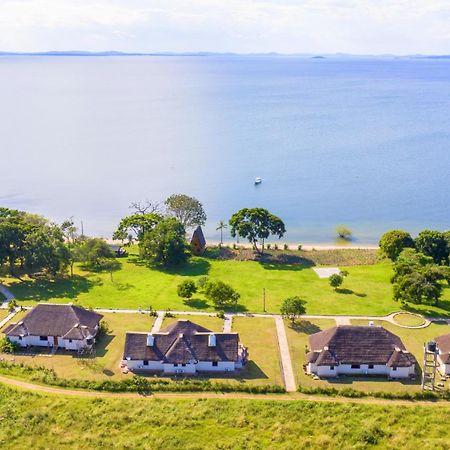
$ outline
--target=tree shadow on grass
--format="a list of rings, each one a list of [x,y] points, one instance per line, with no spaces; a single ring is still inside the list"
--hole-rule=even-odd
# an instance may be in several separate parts
[[[442,310],[446,310],[444,311],[437,312],[431,309],[429,309],[429,305],[419,305],[403,304],[399,305],[401,310],[426,316],[431,317],[436,317],[440,316],[441,317],[450,318],[450,300],[440,300],[438,306]]]
[[[291,321],[288,326],[294,331],[298,333],[302,333],[310,335],[321,331],[321,329],[318,325],[314,324],[309,321],[305,320],[301,320],[293,323]]]
[[[108,351],[108,347],[111,342],[116,338],[116,335],[112,334],[105,334],[107,335],[102,335],[95,345],[95,352],[94,357],[101,357],[105,356]]]
[[[12,284],[11,289],[18,301],[24,300],[47,301],[54,298],[76,298],[82,293],[86,293],[96,285],[101,284],[101,281],[97,281],[78,275],[71,277],[61,277],[54,279],[37,279],[34,281],[23,281]]]
[[[198,298],[192,298],[190,299],[186,299],[183,303],[187,306],[196,309],[205,309],[209,306],[206,300]]]
[[[340,294],[349,295],[355,295],[355,296],[363,298],[363,297],[367,297],[367,294],[363,293],[358,293],[350,289],[346,288],[336,288],[335,291],[336,292]]]
[[[244,367],[244,368],[238,375],[237,377],[236,375],[232,378],[236,378],[242,381],[253,379],[267,379],[269,378],[265,373],[253,360],[249,360]]]

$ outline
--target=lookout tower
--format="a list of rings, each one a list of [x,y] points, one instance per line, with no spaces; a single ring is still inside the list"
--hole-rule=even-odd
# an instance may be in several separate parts
[[[435,385],[436,369],[438,365],[437,358],[439,351],[437,343],[433,341],[424,344],[424,361],[422,377],[422,390],[435,390]]]

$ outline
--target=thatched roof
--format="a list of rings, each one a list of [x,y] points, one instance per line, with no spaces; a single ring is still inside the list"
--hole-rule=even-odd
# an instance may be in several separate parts
[[[359,365],[363,364],[386,365],[396,367],[409,367],[416,362],[414,356],[408,352],[399,337],[382,327],[370,326],[350,326],[344,325],[331,328],[314,334],[309,337],[311,352],[307,355],[308,361],[320,366],[324,366],[344,364]]]

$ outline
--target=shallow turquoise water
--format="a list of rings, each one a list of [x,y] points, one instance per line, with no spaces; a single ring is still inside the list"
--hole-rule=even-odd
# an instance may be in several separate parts
[[[264,57],[0,57],[0,121],[2,181],[0,189],[0,204],[39,212],[59,221],[71,215],[84,222],[86,232],[109,236],[131,201],[150,199],[159,201],[175,191],[196,195],[204,204],[208,214],[207,237],[216,239],[215,224],[243,206],[265,206],[285,220],[289,232],[283,242],[332,242],[334,225],[343,223],[352,228],[359,243],[375,243],[382,232],[397,226],[415,232],[423,228],[450,229],[450,60],[403,59],[321,59]],[[253,178],[261,175],[263,183],[255,188]]]

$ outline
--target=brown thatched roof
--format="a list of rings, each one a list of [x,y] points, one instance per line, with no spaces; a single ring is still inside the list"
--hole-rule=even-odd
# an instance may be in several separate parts
[[[154,339],[152,346],[147,345],[147,339],[148,333],[136,333],[130,332],[126,334],[124,354],[124,359],[136,360],[159,361],[175,364],[186,364],[190,362],[205,361],[217,362],[222,361],[236,361],[238,357],[239,334],[235,333],[215,333],[190,321],[183,321],[179,320],[162,331],[157,333],[151,333]],[[209,335],[214,334],[216,339],[216,346],[209,346]]]
[[[397,367],[408,367],[415,364],[416,360],[412,354],[406,351],[405,347],[399,337],[382,327],[368,326],[346,326],[335,327],[314,334],[309,337],[311,351],[307,356],[308,362],[313,362],[319,366],[345,364],[355,364],[359,365],[363,364],[386,365]]]
[[[81,340],[96,334],[95,328],[103,316],[95,312],[73,305],[39,304],[26,315],[20,322],[9,325],[3,332],[8,336],[58,336],[66,339]]]

